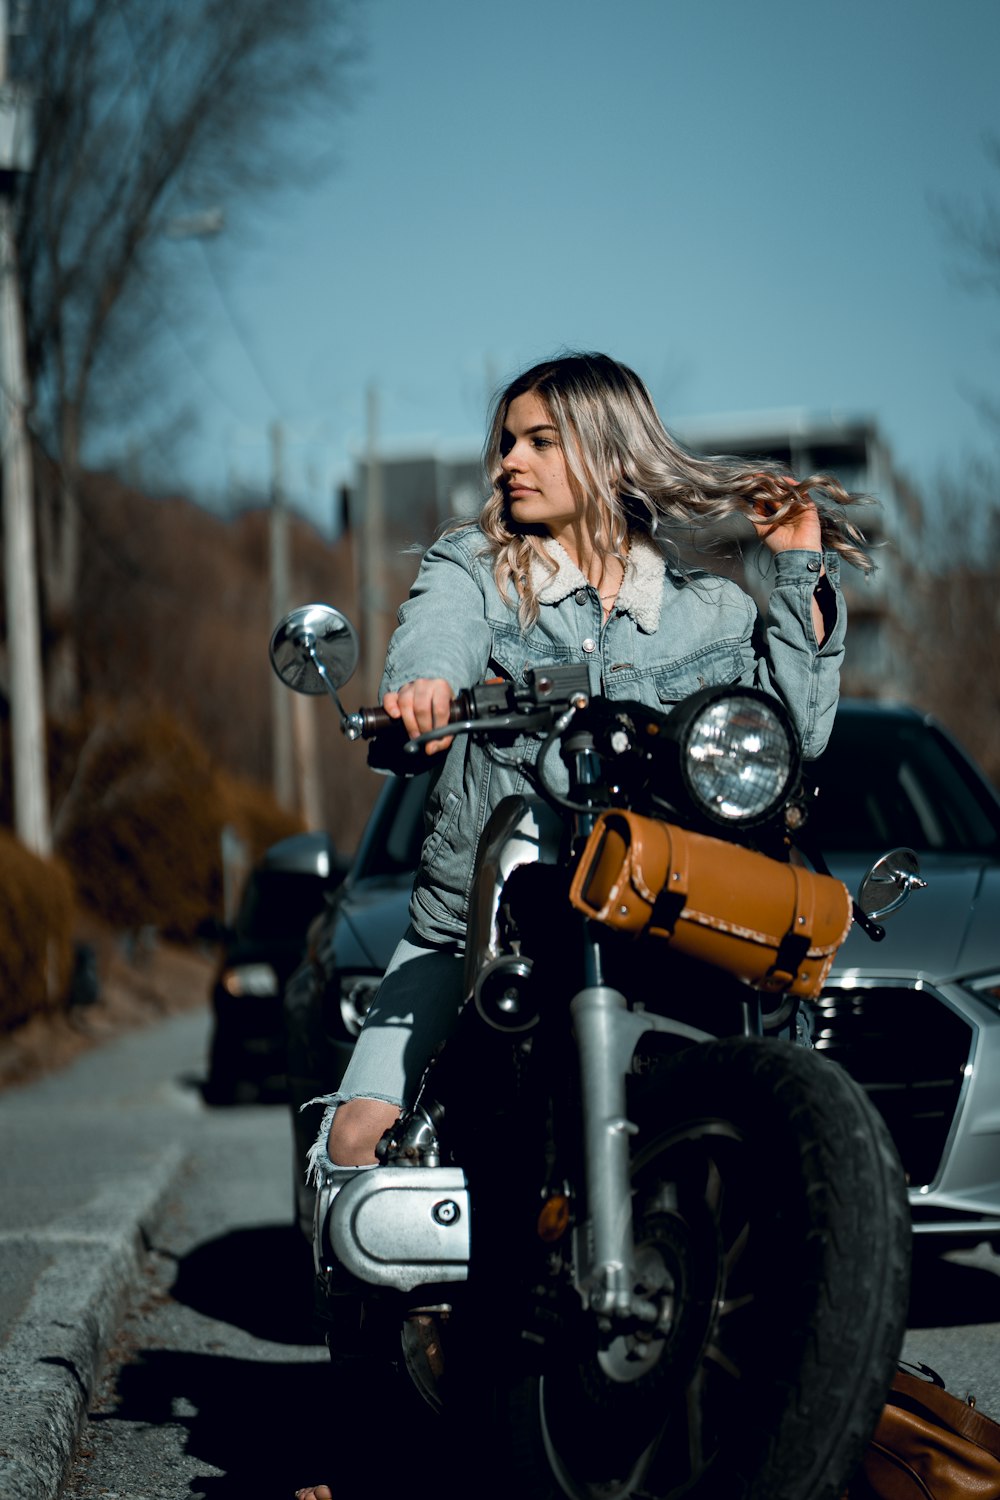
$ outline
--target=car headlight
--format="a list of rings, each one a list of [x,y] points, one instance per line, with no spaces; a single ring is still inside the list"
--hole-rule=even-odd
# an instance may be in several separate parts
[[[787,800],[800,772],[800,755],[794,729],[779,702],[759,693],[734,691],[715,697],[695,710],[682,729],[680,740],[680,768],[689,795],[700,811],[719,824],[749,826],[766,819]]]
[[[342,974],[339,983],[339,998],[341,1015],[346,1031],[353,1037],[358,1037],[370,1006],[381,983],[381,974]]]
[[[1000,973],[992,973],[963,981],[963,987],[996,1011],[1000,1012]]]
[[[233,997],[260,997],[277,996],[279,992],[278,976],[272,966],[264,963],[252,963],[230,967],[224,970],[221,977],[221,986]]]

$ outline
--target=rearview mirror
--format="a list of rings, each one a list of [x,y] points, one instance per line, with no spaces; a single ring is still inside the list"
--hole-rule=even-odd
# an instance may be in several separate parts
[[[927,882],[920,877],[918,858],[912,849],[898,848],[882,856],[864,876],[858,892],[857,903],[866,916],[875,921],[885,918],[904,904],[913,890],[925,888]]]
[[[339,610],[324,604],[311,604],[294,609],[278,623],[271,637],[269,652],[273,668],[283,683],[294,691],[308,695],[320,695],[329,691],[336,699],[336,690],[348,681],[357,667],[360,651],[357,633],[349,620]]]

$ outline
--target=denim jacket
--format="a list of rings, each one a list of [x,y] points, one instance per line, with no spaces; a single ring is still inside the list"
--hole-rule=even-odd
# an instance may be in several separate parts
[[[815,640],[810,607],[820,568],[819,554],[798,549],[777,554],[767,622],[760,622],[755,602],[733,581],[710,574],[676,572],[653,541],[639,532],[633,536],[625,577],[607,622],[598,594],[555,539],[544,544],[558,571],[551,578],[538,558],[532,562],[540,605],[537,621],[525,631],[519,626],[515,590],[501,598],[480,528],[474,524],[446,535],[428,549],[389,646],[379,697],[418,677],[446,679],[455,691],[497,676],[523,682],[525,668],[556,662],[589,662],[592,692],[667,709],[704,685],[756,684],[783,700],[797,727],[807,759],[821,754],[836,712],[846,619],[835,552],[823,557],[836,604],[836,617],[821,648]],[[507,750],[476,744],[466,737],[457,738],[432,772],[427,804],[427,830],[411,901],[411,919],[419,935],[433,942],[462,940],[478,843],[487,819],[503,796],[525,789],[525,769],[538,753],[539,741],[529,735]]]

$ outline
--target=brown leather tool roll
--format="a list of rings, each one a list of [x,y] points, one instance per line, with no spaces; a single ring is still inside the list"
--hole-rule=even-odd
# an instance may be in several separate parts
[[[852,922],[850,894],[840,881],[735,845],[627,811],[602,812],[581,854],[569,893],[572,904],[591,918],[628,934],[647,931],[668,941],[676,950],[720,968],[765,991],[787,991],[805,999],[817,995]]]

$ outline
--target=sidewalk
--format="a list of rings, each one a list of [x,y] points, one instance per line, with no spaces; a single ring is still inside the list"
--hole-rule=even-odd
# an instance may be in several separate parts
[[[104,1357],[140,1271],[144,1249],[173,1184],[196,1144],[208,1019],[205,1005],[210,965],[205,959],[164,949],[134,973],[135,989],[157,1024],[136,1029],[127,1002],[93,1018],[101,1044],[82,1051],[66,1067],[0,1093],[0,1493],[0,1500],[50,1500],[58,1494]]]

